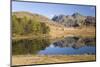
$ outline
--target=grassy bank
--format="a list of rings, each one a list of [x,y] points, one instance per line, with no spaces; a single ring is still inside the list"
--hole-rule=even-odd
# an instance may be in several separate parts
[[[36,64],[40,64],[53,63],[60,63],[67,62],[65,63],[70,62],[75,62],[88,61],[95,61],[96,59],[95,55],[56,55],[58,56],[54,55],[42,55],[44,56],[40,55],[29,55],[27,56],[23,55],[19,55],[17,56],[12,56],[12,65],[23,65]]]
[[[46,34],[38,34],[36,35],[32,34],[30,35],[17,35],[12,37],[13,40],[17,40],[26,39],[31,39],[44,38],[48,38],[50,36]]]
[[[94,27],[90,27],[76,28],[66,28],[62,29],[60,28],[56,28],[51,26],[51,30],[52,29],[49,33],[50,34],[41,34],[33,35],[35,34],[25,35],[17,35],[12,37],[12,39],[24,39],[37,38],[44,38],[47,37],[45,38],[49,37],[49,39],[57,39],[65,37],[72,35],[84,37],[95,37],[96,35],[96,31]]]
[[[84,37],[95,37],[96,33],[96,29],[93,27],[89,27],[75,28],[65,28],[61,29],[63,28],[58,28],[52,27],[52,30],[50,31],[50,35],[52,39],[61,37],[65,37],[70,35],[74,35]]]

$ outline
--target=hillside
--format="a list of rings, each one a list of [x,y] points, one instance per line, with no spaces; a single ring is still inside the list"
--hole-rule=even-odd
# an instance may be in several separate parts
[[[51,20],[46,17],[42,15],[34,13],[33,15],[31,12],[19,11],[21,12],[13,12],[12,15],[15,15],[19,18],[27,17],[29,19],[35,19],[33,20],[38,19],[38,21],[49,21]]]
[[[54,39],[56,38],[65,37],[69,35],[73,35],[86,36],[95,36],[95,27],[93,26],[92,25],[95,25],[95,18],[93,17],[87,16],[87,17],[82,15],[78,13],[74,13],[73,15],[69,16],[62,15],[58,16],[54,16],[52,20],[42,15],[28,12],[22,11],[18,12],[14,12],[13,11],[12,16],[16,16],[18,18],[22,18],[26,17],[28,19],[32,19],[30,20],[35,22],[30,22],[32,23],[30,24],[34,23],[32,24],[34,25],[35,23],[37,27],[35,27],[37,29],[38,27],[38,32],[36,33],[40,33],[42,28],[42,34],[40,35],[44,34],[46,34],[50,36],[50,38]],[[34,32],[33,32],[28,32],[32,35],[28,35],[28,37],[31,36],[31,37],[35,35]],[[25,31],[27,31],[26,27],[27,29],[27,27],[29,27],[28,31],[31,31],[29,30],[32,29],[30,27],[31,26],[27,26],[26,25]],[[27,23],[30,21],[25,21],[25,20],[24,18],[25,23]],[[16,34],[19,35],[23,36],[23,34]],[[26,34],[24,37],[28,38],[27,37]],[[46,26],[41,26],[41,24],[44,25]],[[87,25],[88,26],[83,26],[85,25],[83,24]],[[23,21],[19,22],[22,23],[22,22]],[[33,29],[33,31],[34,31],[34,27]],[[35,33],[37,31],[36,29]],[[24,27],[22,24],[19,25],[22,25]],[[15,27],[17,26],[16,24]],[[19,27],[18,25],[18,27],[17,30]],[[78,28],[73,28],[76,27]],[[84,24],[83,23],[84,20]],[[91,27],[90,25],[91,24]],[[34,26],[32,26],[31,24],[32,27]],[[48,28],[50,29],[47,29]],[[45,33],[44,32],[45,30]]]
[[[63,25],[67,27],[79,27],[84,25],[87,26],[95,26],[96,20],[95,22],[95,17],[90,16],[86,16],[82,15],[81,14],[76,12],[77,13],[75,13],[71,15],[62,15],[54,16],[52,19],[52,20],[57,22],[58,23]]]

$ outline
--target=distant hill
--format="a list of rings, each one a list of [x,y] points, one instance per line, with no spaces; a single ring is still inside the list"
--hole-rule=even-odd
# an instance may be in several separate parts
[[[15,37],[18,35],[22,36],[23,35],[28,34],[29,36],[29,34],[33,36],[37,33],[41,33],[42,31],[42,34],[49,34],[52,39],[57,38],[64,37],[68,35],[77,35],[75,34],[79,35],[81,34],[81,35],[85,34],[86,36],[91,35],[95,35],[95,28],[93,26],[95,26],[95,17],[89,16],[84,16],[78,13],[75,13],[69,16],[70,15],[63,15],[55,16],[51,19],[48,18],[44,16],[39,14],[33,13],[22,11],[18,12],[12,12],[12,28],[13,26],[12,30],[13,29],[12,31]],[[80,27],[82,25],[92,26],[93,27],[84,27],[84,26],[80,28],[73,28],[76,27]],[[26,19],[31,19],[30,21]],[[38,21],[35,21],[36,20]]]
[[[30,19],[37,20],[40,22],[45,23],[50,26],[63,27],[63,25],[57,23],[57,22],[50,19],[45,16],[38,14],[24,11],[20,11],[18,12],[13,12],[12,15],[14,15],[18,17],[19,18],[21,18],[26,17]]]
[[[48,18],[44,16],[39,14],[33,13],[22,11],[18,12],[13,12],[12,15],[15,15],[20,18],[25,17],[33,19],[36,19],[41,22],[53,22],[51,23],[57,26],[58,25],[59,26],[72,27],[78,27],[83,25],[90,26],[95,26],[96,24],[96,23],[95,19],[96,21],[95,17],[91,16],[87,16],[81,15],[81,14],[77,12],[71,15],[62,15],[56,16],[56,15],[51,19]],[[55,23],[54,24],[54,22],[55,22]]]
[[[48,19],[48,18],[44,16],[39,14],[33,13],[22,11],[18,12],[13,12],[12,15],[15,15],[20,18],[26,17],[32,19],[37,19],[39,21],[50,21],[50,19]]]
[[[96,20],[95,22],[95,17],[90,16],[86,16],[82,15],[79,13],[75,13],[71,15],[64,15],[54,16],[52,19],[52,20],[57,22],[58,23],[63,25],[67,27],[78,27],[84,25],[91,26],[95,26]]]

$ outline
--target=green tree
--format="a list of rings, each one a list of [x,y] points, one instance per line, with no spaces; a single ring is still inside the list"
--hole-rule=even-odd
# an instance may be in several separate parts
[[[21,33],[21,29],[20,29],[18,20],[16,16],[14,15],[13,14],[12,23],[12,32],[16,34],[20,34]]]
[[[35,18],[32,19],[27,17],[20,18],[15,15],[13,15],[12,18],[12,30],[13,34],[21,35],[34,34],[34,35],[37,34],[47,34],[50,30],[50,28],[48,26],[47,27],[45,23],[42,23],[40,22]]]

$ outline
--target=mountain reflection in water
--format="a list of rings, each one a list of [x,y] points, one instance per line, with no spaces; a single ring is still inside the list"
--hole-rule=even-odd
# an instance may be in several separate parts
[[[21,55],[25,54],[24,55],[28,54],[32,54],[47,55],[70,55],[74,54],[72,55],[77,54],[94,54],[96,53],[96,49],[95,44],[96,46],[95,39],[96,38],[90,37],[83,37],[69,36],[70,37],[66,37],[62,39],[55,42],[53,42],[49,39],[47,38],[33,39],[16,40],[13,40],[12,45],[12,54],[15,55]]]

